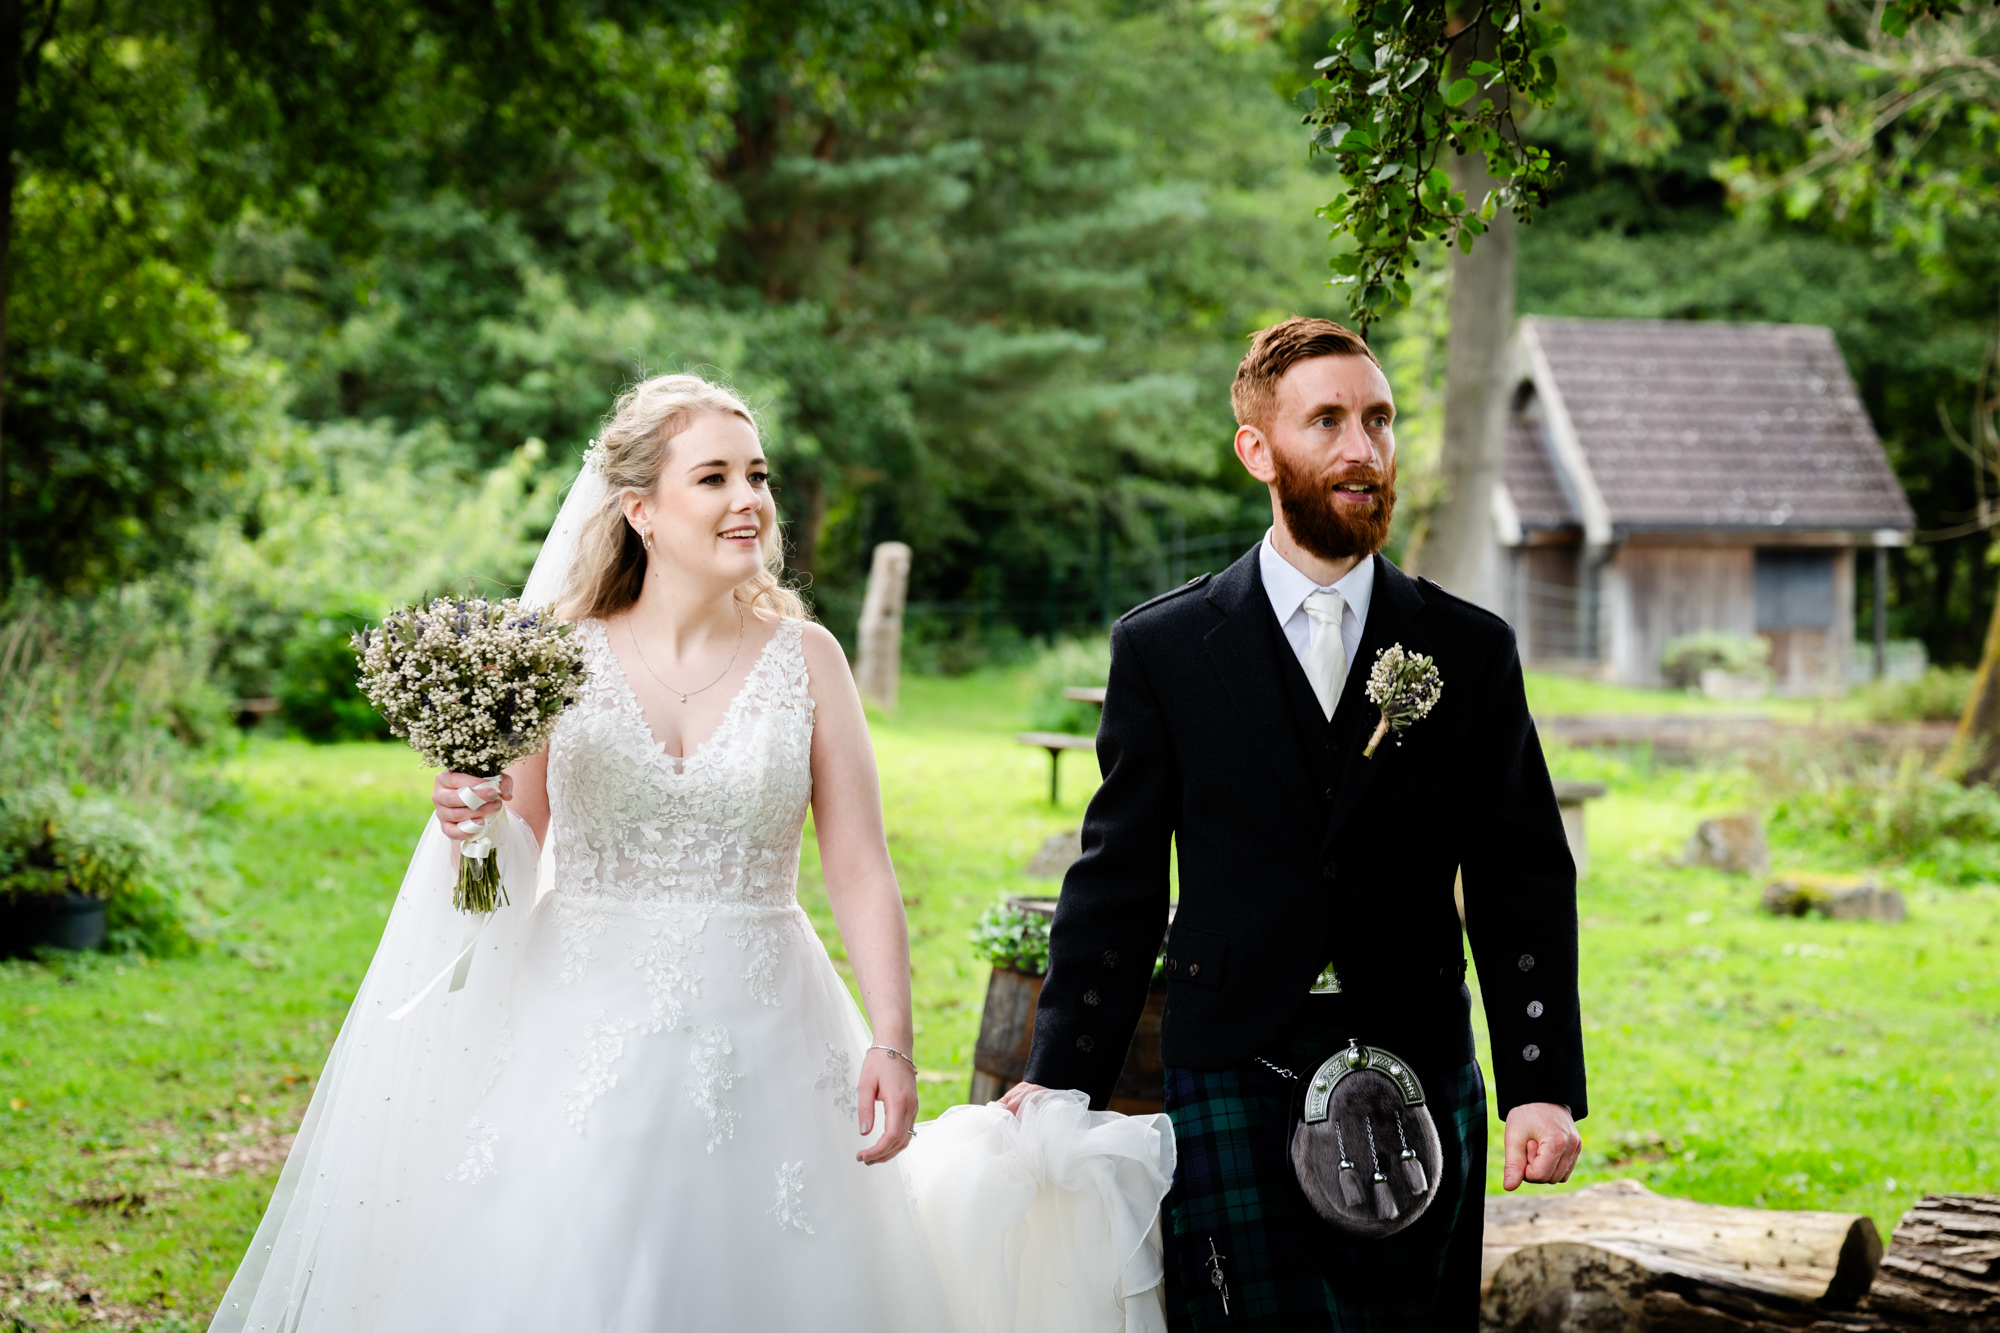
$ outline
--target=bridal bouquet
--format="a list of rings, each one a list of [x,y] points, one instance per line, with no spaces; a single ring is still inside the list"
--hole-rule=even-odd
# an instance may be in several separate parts
[[[575,701],[588,674],[571,627],[543,610],[523,611],[517,600],[441,599],[391,612],[379,626],[356,633],[351,642],[360,660],[359,687],[397,736],[406,740],[428,765],[450,771],[484,776],[495,783],[505,766],[545,747],[561,712]],[[490,913],[505,901],[495,850],[495,835],[505,815],[504,806],[465,844],[453,904],[466,913]]]

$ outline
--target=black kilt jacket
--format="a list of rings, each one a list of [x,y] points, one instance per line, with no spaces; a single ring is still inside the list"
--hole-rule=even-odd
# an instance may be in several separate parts
[[[1105,1107],[1141,1014],[1169,915],[1170,853],[1178,857],[1178,907],[1166,943],[1168,994],[1160,1037],[1166,1065],[1215,1070],[1250,1059],[1271,1045],[1298,1011],[1324,964],[1335,965],[1358,1038],[1372,1045],[1436,1041],[1470,1051],[1461,939],[1469,938],[1487,1012],[1498,1115],[1529,1101],[1567,1104],[1579,1120],[1587,1110],[1578,1000],[1575,870],[1525,692],[1513,634],[1504,621],[1426,581],[1413,580],[1380,556],[1362,640],[1333,720],[1325,720],[1271,610],[1254,548],[1219,576],[1205,577],[1127,613],[1112,629],[1112,661],[1097,748],[1103,780],[1085,815],[1082,855],[1067,872],[1055,917],[1026,1080],[1088,1093],[1094,1107]],[[1443,693],[1430,714],[1365,758],[1361,752],[1380,715],[1364,691],[1377,652],[1394,644],[1435,658]],[[1461,875],[1466,910],[1463,934],[1453,892]]]

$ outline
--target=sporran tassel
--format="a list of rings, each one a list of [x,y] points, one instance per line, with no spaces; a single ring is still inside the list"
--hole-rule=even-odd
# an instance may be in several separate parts
[[[1354,1162],[1349,1159],[1344,1144],[1344,1137],[1336,1120],[1335,1129],[1340,1155],[1338,1178],[1341,1203],[1348,1212],[1361,1215],[1365,1210],[1367,1199]]]
[[[1399,1136],[1402,1145],[1399,1158],[1406,1182],[1414,1194],[1420,1198],[1428,1193],[1429,1186],[1424,1168],[1416,1153],[1408,1144],[1401,1116],[1396,1117]]]
[[[1386,1176],[1381,1169],[1371,1121],[1366,1123],[1371,1160],[1374,1202],[1377,1216],[1383,1221],[1395,1220],[1400,1214],[1400,1210],[1395,1201]]]

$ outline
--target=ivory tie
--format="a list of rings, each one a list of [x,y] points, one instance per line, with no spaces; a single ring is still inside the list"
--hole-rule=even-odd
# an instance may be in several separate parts
[[[1329,722],[1336,708],[1344,682],[1347,663],[1341,632],[1341,619],[1346,605],[1339,592],[1318,588],[1306,597],[1302,607],[1314,623],[1310,645],[1304,659],[1304,664],[1309,681]]]

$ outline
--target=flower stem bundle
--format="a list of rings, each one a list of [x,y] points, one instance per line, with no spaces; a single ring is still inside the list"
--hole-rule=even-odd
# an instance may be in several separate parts
[[[561,713],[575,701],[588,675],[570,625],[542,610],[524,611],[517,600],[474,599],[443,598],[391,612],[380,625],[357,633],[351,642],[360,660],[359,687],[391,727],[430,766],[497,781],[506,766],[545,747]],[[505,902],[493,837],[506,813],[500,806],[483,829],[465,842],[453,905],[469,913],[488,913]]]

